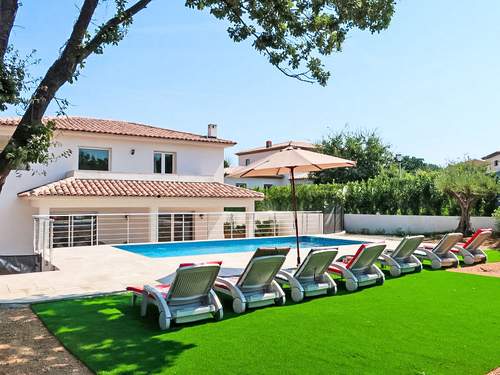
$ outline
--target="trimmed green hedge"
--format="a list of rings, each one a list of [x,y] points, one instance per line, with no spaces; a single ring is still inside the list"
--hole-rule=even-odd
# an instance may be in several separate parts
[[[299,210],[310,210],[327,211],[338,205],[343,205],[346,213],[376,214],[427,215],[460,215],[460,208],[450,197],[438,190],[435,184],[437,173],[428,171],[420,171],[414,174],[405,173],[400,177],[382,173],[378,176],[366,181],[337,184],[297,185],[298,206]],[[291,210],[290,189],[289,185],[282,187],[273,187],[265,190],[266,197],[264,201],[257,203],[257,210]],[[473,216],[490,216],[495,208],[495,193],[482,199],[476,204],[472,212]]]

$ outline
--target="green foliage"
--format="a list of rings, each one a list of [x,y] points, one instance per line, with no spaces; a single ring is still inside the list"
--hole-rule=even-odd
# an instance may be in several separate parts
[[[460,208],[460,220],[456,230],[465,234],[471,232],[470,216],[473,209],[477,204],[480,199],[496,198],[496,196],[499,191],[499,185],[493,174],[487,172],[486,166],[482,164],[477,164],[468,160],[450,164],[438,174],[436,181],[436,187],[454,199]]]
[[[200,10],[207,9],[217,18],[227,20],[230,24],[227,31],[230,37],[236,42],[251,40],[255,49],[268,58],[269,62],[286,75],[303,81],[320,83],[325,86],[330,75],[325,69],[320,58],[341,50],[349,30],[356,28],[374,33],[387,28],[394,12],[395,0],[352,1],[348,0],[327,0],[323,1],[307,0],[296,1],[280,0],[186,0],[186,6]]]
[[[5,111],[9,105],[17,106],[17,105],[25,103],[22,97],[23,92],[29,89],[34,81],[31,77],[28,71],[28,66],[36,64],[40,62],[34,58],[35,51],[33,51],[27,56],[23,58],[19,56],[19,53],[10,46],[7,49],[4,61],[0,61],[0,111]]]
[[[346,213],[376,214],[429,215],[457,215],[461,212],[459,205],[436,186],[436,179],[440,173],[433,171],[418,171],[414,173],[404,172],[399,179],[399,174],[395,174],[393,169],[387,169],[377,176],[366,181],[359,181],[340,184],[297,185],[298,206],[299,210],[317,210],[327,212],[337,205],[343,205]],[[290,187],[286,186],[280,187],[276,186],[266,190],[260,190],[266,194],[265,200],[256,204],[257,210],[291,210]],[[495,195],[488,195],[483,197],[473,209],[472,214],[480,216],[490,216],[495,206]]]
[[[497,207],[491,216],[495,218],[496,226],[496,231],[499,232],[500,232],[500,207]]]
[[[420,170],[424,170],[433,171],[441,169],[438,165],[427,163],[422,158],[418,158],[411,156],[406,155],[402,157],[401,164],[401,168],[407,172],[416,172]]]
[[[366,131],[362,130],[352,131],[346,129],[331,134],[322,140],[319,146],[319,152],[330,155],[356,161],[357,165],[356,168],[342,168],[322,171],[314,174],[315,181],[318,183],[345,183],[351,181],[367,180],[376,176],[381,172],[383,168],[388,167],[393,161],[393,156],[390,150],[390,146],[384,143],[375,131]]]
[[[35,123],[29,124],[29,137],[27,143],[24,145],[17,145],[10,143],[7,144],[4,151],[7,160],[13,169],[29,169],[30,164],[38,164],[47,165],[49,162],[61,157],[69,157],[70,151],[64,151],[60,154],[55,154],[49,151],[50,146],[55,144],[51,141],[55,126],[54,121],[48,121],[45,125],[40,123]]]
[[[465,160],[464,162],[452,163],[442,170],[436,181],[437,187],[447,194],[463,199],[475,199],[499,192],[499,186],[494,176],[487,172],[486,166],[473,163]]]

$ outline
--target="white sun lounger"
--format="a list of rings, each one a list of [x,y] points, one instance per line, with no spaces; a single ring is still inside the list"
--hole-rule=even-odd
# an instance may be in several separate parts
[[[231,297],[233,301],[232,305],[235,313],[242,313],[248,308],[252,308],[275,304],[281,305],[286,302],[285,294],[282,289],[274,278],[284,263],[290,248],[259,248],[254,254],[249,262],[243,272],[233,272],[233,274],[226,275],[222,273],[217,279],[214,288],[218,292],[227,296]]]
[[[457,267],[459,263],[457,256],[451,251],[463,237],[463,233],[448,233],[435,245],[424,244],[420,246],[414,254],[421,260],[427,259],[431,261],[431,269],[439,269],[443,267]]]
[[[452,253],[462,255],[465,265],[471,265],[477,263],[485,263],[487,259],[486,253],[479,248],[486,240],[492,236],[493,231],[490,227],[489,229],[479,229],[464,243],[460,243],[450,250]]]
[[[219,320],[223,318],[223,308],[216,294],[212,288],[220,269],[221,262],[210,262],[208,263],[199,264],[189,263],[181,264],[177,270],[171,284],[159,285],[155,287],[146,285],[142,288],[132,287],[128,287],[127,290],[133,292],[133,302],[134,306],[138,296],[142,296],[141,307],[141,316],[145,316],[147,312],[147,308],[149,304],[153,304],[157,306],[159,311],[159,325],[162,330],[168,329],[172,321],[179,323],[189,322],[212,318]]]
[[[422,270],[422,264],[418,258],[413,254],[421,244],[424,238],[423,234],[418,236],[406,236],[398,245],[395,249],[385,249],[380,258],[381,265],[389,268],[390,276],[397,277],[404,273],[419,272]]]
[[[330,266],[329,271],[341,275],[345,280],[347,290],[351,292],[356,290],[360,287],[376,284],[382,285],[385,281],[385,277],[382,271],[374,264],[385,249],[386,244],[377,243],[368,245],[366,244],[362,244],[354,256],[345,256],[341,257]]]
[[[280,284],[289,283],[291,290],[291,297],[294,302],[298,302],[302,301],[304,297],[308,297],[329,294],[336,294],[337,288],[335,283],[327,271],[336,256],[338,252],[337,248],[319,248],[317,249],[312,249],[302,263],[296,268],[282,270],[277,274],[276,279]]]

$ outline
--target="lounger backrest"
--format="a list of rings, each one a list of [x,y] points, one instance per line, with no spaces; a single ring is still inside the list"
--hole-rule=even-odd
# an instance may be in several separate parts
[[[449,233],[445,235],[433,249],[432,251],[437,255],[443,255],[447,253],[449,251],[455,246],[456,246],[458,242],[462,240],[464,234],[460,233]]]
[[[475,250],[479,248],[483,242],[487,240],[492,234],[492,229],[478,229],[470,239],[464,243],[463,247],[467,250]]]
[[[286,259],[286,255],[290,249],[286,248],[278,249],[280,248],[271,250],[269,254],[273,254],[273,251],[278,251],[282,254],[270,255],[261,255],[260,252],[258,256],[253,256],[237,282],[237,286],[244,290],[263,289],[270,285],[276,275],[279,271]]]
[[[419,235],[417,236],[406,236],[398,245],[396,249],[392,252],[392,257],[396,259],[405,259],[412,255],[415,250],[419,247],[424,239],[424,235]]]
[[[298,279],[314,279],[319,276],[325,273],[334,260],[338,252],[338,248],[320,248],[316,249],[312,249],[304,260],[295,272],[294,276]]]
[[[346,265],[346,269],[347,268],[353,271],[363,271],[371,267],[378,258],[382,253],[386,247],[386,244],[382,243],[377,243],[368,245],[364,244],[359,248],[357,252]]]
[[[210,262],[212,263],[196,264],[188,263],[180,265],[176,272],[175,276],[168,293],[167,297],[167,301],[174,302],[184,302],[201,298],[207,296],[210,290],[213,286],[220,269],[221,262]]]
[[[287,256],[290,250],[290,247],[261,247],[256,250],[252,257],[252,259],[259,257],[265,256],[278,255],[282,255]]]

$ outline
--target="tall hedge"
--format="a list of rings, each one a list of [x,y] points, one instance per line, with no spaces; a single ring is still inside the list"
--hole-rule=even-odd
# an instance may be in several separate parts
[[[438,190],[435,183],[437,172],[431,171],[419,171],[415,173],[404,173],[401,177],[386,172],[366,181],[352,182],[344,184],[297,185],[298,204],[299,210],[317,210],[326,212],[338,204],[344,206],[346,213],[406,215],[460,215],[460,209],[455,202],[446,195]],[[257,210],[291,210],[290,189],[289,185],[282,187],[273,187],[265,191],[266,197],[264,201],[257,203]],[[480,200],[474,208],[472,214],[476,216],[490,216],[495,208],[495,193]]]

